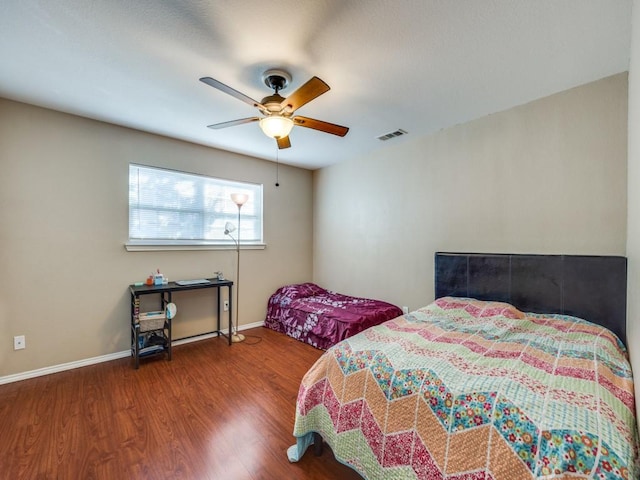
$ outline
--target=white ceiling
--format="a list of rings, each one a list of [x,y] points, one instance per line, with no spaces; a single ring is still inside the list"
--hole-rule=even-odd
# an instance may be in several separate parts
[[[315,74],[330,85],[331,90],[298,110],[298,114],[350,127],[350,132],[343,138],[296,126],[290,136],[292,148],[279,151],[279,162],[314,169],[421,135],[427,134],[629,69],[631,0],[227,0],[2,0],[0,6],[0,96],[200,144],[271,160],[276,159],[276,143],[262,134],[256,122],[220,130],[209,130],[205,125],[252,116],[257,112],[254,108],[197,80],[204,75],[212,77],[257,100],[271,93],[260,78],[267,68],[283,67],[293,75],[292,85],[281,93],[286,97]],[[410,134],[384,143],[375,137],[402,128]]]

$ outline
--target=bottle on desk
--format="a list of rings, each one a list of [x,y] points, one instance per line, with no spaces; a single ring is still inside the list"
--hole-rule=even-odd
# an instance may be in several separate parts
[[[162,273],[161,274],[158,268],[157,271],[154,275],[154,280],[153,284],[159,286],[157,285],[162,285],[164,282],[164,277]]]

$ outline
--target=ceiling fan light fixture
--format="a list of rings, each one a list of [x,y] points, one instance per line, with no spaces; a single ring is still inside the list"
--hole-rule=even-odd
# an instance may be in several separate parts
[[[292,119],[290,118],[278,115],[273,115],[261,119],[259,122],[260,127],[264,134],[269,137],[274,139],[287,137],[293,127],[294,123]]]

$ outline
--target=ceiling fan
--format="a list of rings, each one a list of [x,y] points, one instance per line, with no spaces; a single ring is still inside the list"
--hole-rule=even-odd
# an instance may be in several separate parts
[[[211,77],[201,77],[200,81],[234,97],[258,109],[263,116],[246,118],[209,125],[208,128],[219,129],[258,121],[263,132],[268,136],[276,140],[279,149],[289,148],[291,146],[289,134],[294,125],[305,127],[343,137],[347,134],[349,128],[323,121],[301,116],[293,116],[294,112],[301,107],[331,89],[326,83],[317,77],[312,78],[286,98],[282,97],[279,92],[287,87],[291,80],[290,74],[282,70],[267,70],[262,77],[265,84],[274,90],[274,94],[265,97],[259,102]]]

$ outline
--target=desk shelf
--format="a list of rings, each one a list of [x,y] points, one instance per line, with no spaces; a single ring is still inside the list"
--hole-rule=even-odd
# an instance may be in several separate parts
[[[167,349],[167,347],[160,345],[154,345],[152,346],[140,348],[138,353],[139,357],[143,357],[153,355],[160,353],[164,353]]]
[[[166,353],[169,361],[172,359],[172,343],[171,320],[165,317],[145,320],[140,318],[140,299],[140,295],[131,294],[131,353],[134,360],[135,368],[139,369],[139,359],[144,357]],[[162,307],[164,312],[168,302],[166,295],[161,294]],[[145,344],[153,337],[160,340],[151,345]]]

